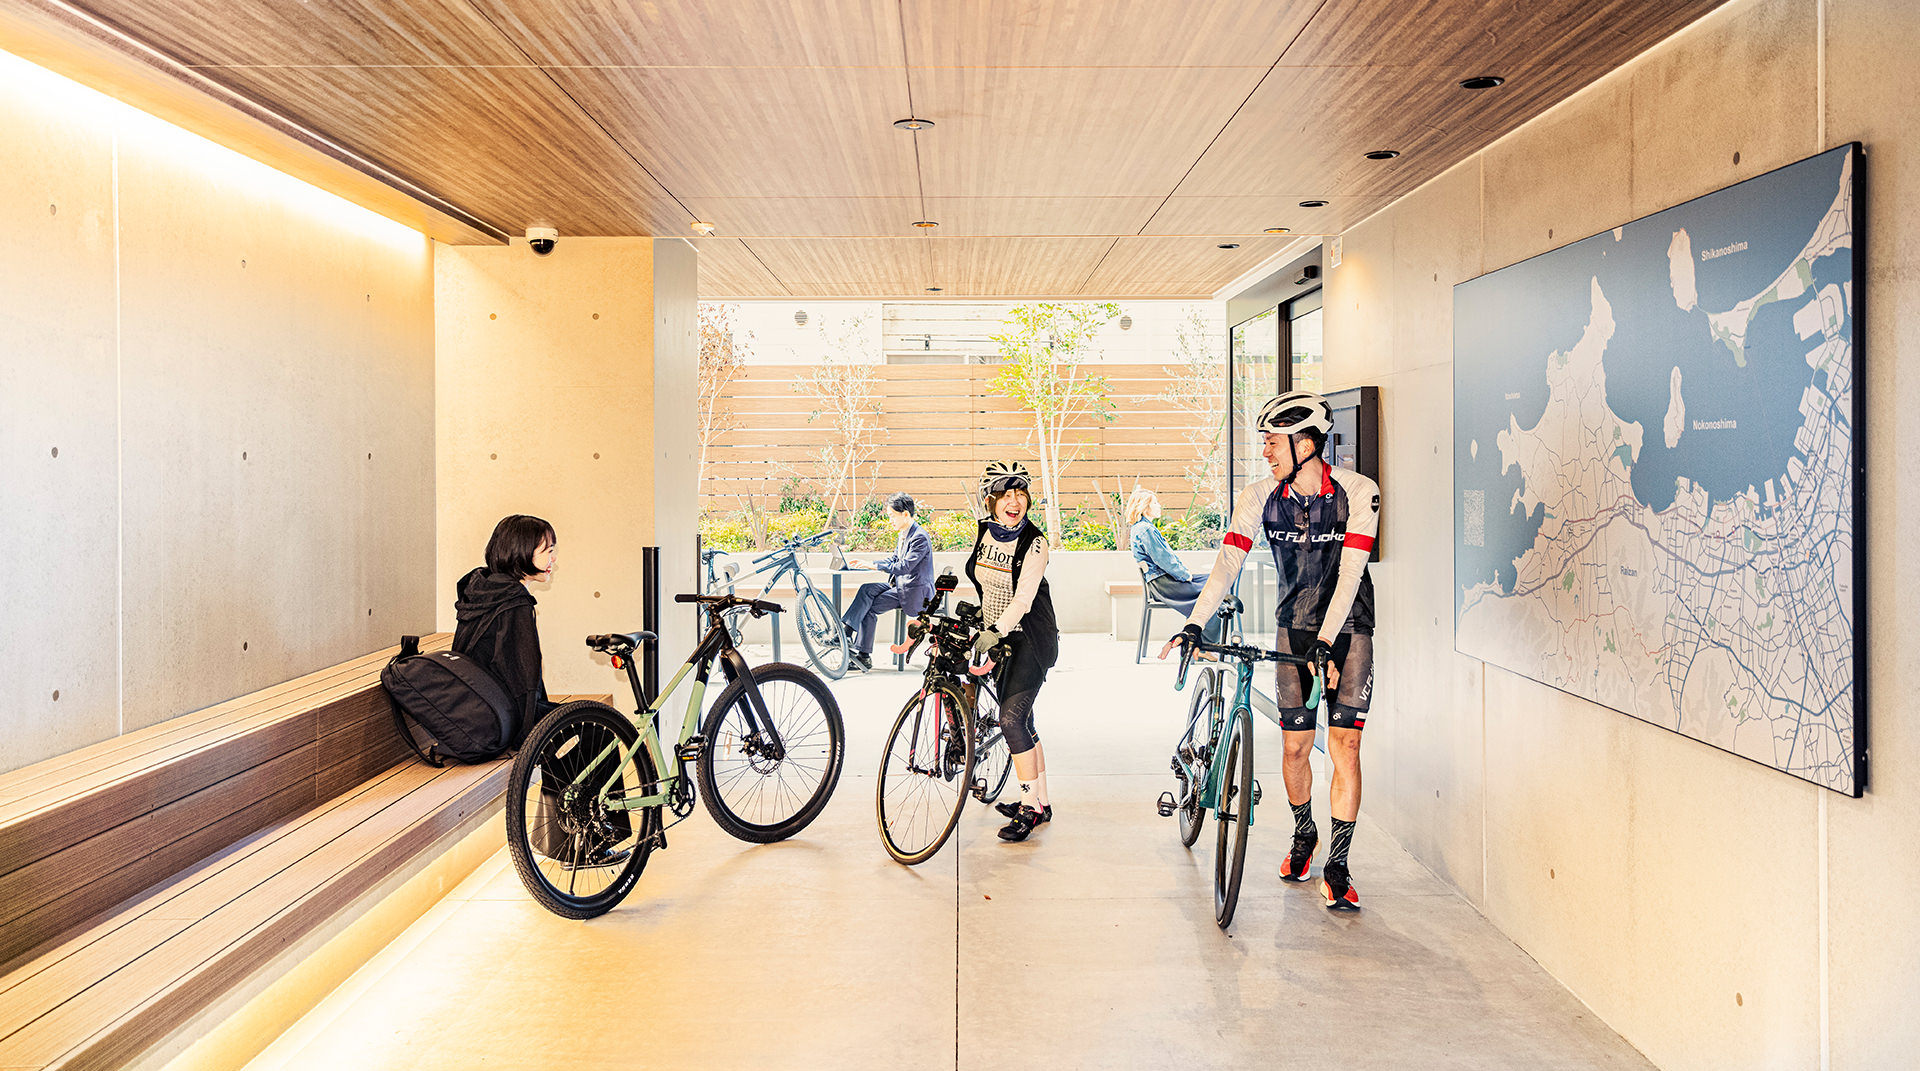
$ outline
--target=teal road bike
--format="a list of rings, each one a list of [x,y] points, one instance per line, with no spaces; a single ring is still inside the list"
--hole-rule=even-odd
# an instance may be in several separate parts
[[[1253,711],[1251,705],[1254,666],[1267,662],[1309,666],[1310,659],[1242,644],[1183,641],[1175,690],[1183,690],[1196,653],[1209,653],[1234,667],[1234,684],[1229,695],[1226,665],[1207,666],[1199,673],[1184,731],[1170,761],[1177,783],[1176,791],[1162,793],[1156,808],[1161,816],[1177,818],[1182,846],[1191,847],[1198,839],[1208,811],[1214,812],[1216,833],[1213,866],[1215,919],[1224,930],[1234,917],[1243,875],[1248,834],[1262,790],[1254,775]],[[1307,705],[1320,705],[1324,668],[1313,679]],[[1230,619],[1233,609],[1223,609],[1222,616]]]
[[[777,604],[725,595],[679,595],[675,602],[701,604],[708,626],[691,656],[656,698],[647,696],[633,657],[650,632],[588,636],[587,647],[610,655],[616,668],[624,668],[638,708],[631,717],[597,700],[562,704],[534,726],[513,761],[506,801],[507,839],[516,870],[533,899],[553,913],[571,919],[588,919],[608,912],[633,889],[653,849],[666,847],[665,829],[690,816],[698,798],[721,829],[744,842],[765,843],[786,839],[806,828],[824,809],[840,778],[845,748],[841,711],[827,685],[806,668],[778,662],[751,668],[734,645],[724,619],[731,610],[758,616],[781,610]],[[667,701],[691,672],[693,678],[683,726],[670,745],[663,743],[658,724]],[[716,663],[727,681],[702,720],[704,692]]]
[[[732,561],[716,572],[715,559],[725,552],[713,549],[703,550],[701,555],[705,576],[703,588],[707,595],[734,594],[737,585],[764,575],[759,594],[764,597],[784,579],[789,579],[795,592],[793,620],[808,659],[820,673],[834,681],[843,677],[850,665],[852,646],[831,598],[814,584],[800,562],[800,554],[832,540],[832,559],[836,564],[845,558],[836,533],[831,528],[808,536],[789,539],[779,547],[750,560],[750,570],[743,575]],[[737,607],[723,614],[733,644],[741,643],[741,624],[748,611]]]

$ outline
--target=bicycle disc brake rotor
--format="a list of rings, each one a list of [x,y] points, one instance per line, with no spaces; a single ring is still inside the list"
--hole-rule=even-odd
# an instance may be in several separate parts
[[[744,757],[749,768],[763,776],[770,776],[778,771],[784,755],[778,748],[762,739],[761,735],[757,731],[740,738],[738,745],[739,754]]]

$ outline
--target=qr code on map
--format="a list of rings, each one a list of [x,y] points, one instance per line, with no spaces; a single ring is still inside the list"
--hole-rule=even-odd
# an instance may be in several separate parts
[[[1464,490],[1463,495],[1463,545],[1474,547],[1485,547],[1485,492],[1481,490]]]

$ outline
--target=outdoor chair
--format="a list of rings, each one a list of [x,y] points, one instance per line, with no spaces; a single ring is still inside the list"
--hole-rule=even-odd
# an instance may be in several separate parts
[[[1149,642],[1149,629],[1152,610],[1157,609],[1172,609],[1178,611],[1178,607],[1156,596],[1148,583],[1144,566],[1136,562],[1141,581],[1142,609],[1135,663],[1140,663],[1146,654]]]

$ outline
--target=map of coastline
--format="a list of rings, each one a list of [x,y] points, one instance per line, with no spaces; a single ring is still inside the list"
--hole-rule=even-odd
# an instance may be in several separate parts
[[[1858,793],[1860,774],[1855,719],[1853,149],[1841,148],[1456,287],[1456,646],[1462,652],[1839,791]]]

